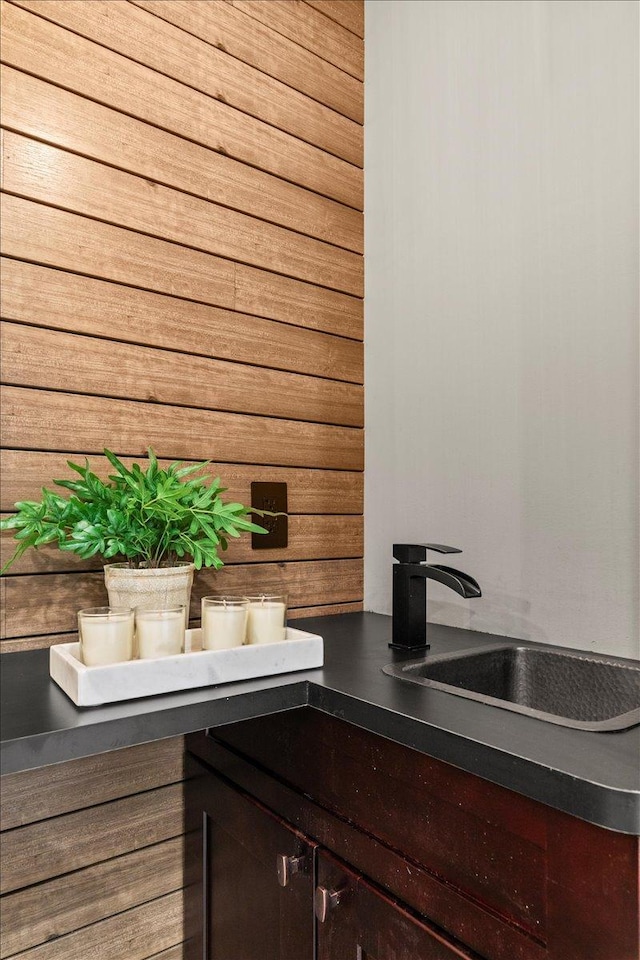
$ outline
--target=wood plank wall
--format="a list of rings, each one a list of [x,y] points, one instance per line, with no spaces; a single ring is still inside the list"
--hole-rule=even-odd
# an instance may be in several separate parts
[[[249,503],[252,479],[286,480],[289,489],[290,545],[286,550],[252,553],[248,539],[234,545],[222,573],[197,576],[192,615],[204,593],[264,588],[289,591],[293,616],[362,608],[363,385],[362,248],[363,5],[360,0],[134,0],[5,0],[2,4],[2,434],[0,510],[9,512],[17,499],[37,498],[41,486],[66,473],[65,460],[88,456],[99,472],[107,472],[100,452],[106,444],[132,463],[151,443],[163,461],[212,459],[234,498]],[[178,960],[182,957],[185,836],[180,738],[8,777],[2,782],[2,928],[0,956],[33,960]],[[104,602],[100,566],[45,548],[22,559],[3,580],[2,652],[42,646],[71,637],[78,607]],[[11,538],[2,538],[2,560],[13,550]]]
[[[184,747],[182,738],[175,738],[2,778],[1,850],[2,857],[0,958],[18,960],[162,960],[181,960],[183,953],[183,909],[184,863],[196,838],[185,830],[183,791]]]
[[[66,473],[65,460],[88,457],[103,472],[102,447],[139,459],[150,444],[162,459],[213,460],[232,496],[248,503],[250,480],[286,480],[289,489],[290,545],[286,550],[251,552],[249,540],[233,545],[223,572],[198,574],[191,611],[196,618],[202,594],[276,588],[289,593],[293,616],[362,609],[363,549],[363,3],[355,0],[2,0],[2,55],[3,197],[2,234],[2,478],[0,511],[10,511],[15,500],[37,497],[41,486]],[[49,549],[26,555],[3,581],[2,651],[47,646],[74,629],[76,610],[106,600],[98,566]],[[12,543],[3,536],[3,557]]]

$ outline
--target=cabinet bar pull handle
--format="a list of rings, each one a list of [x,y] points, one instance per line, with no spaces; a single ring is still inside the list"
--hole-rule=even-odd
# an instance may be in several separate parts
[[[320,923],[324,923],[327,919],[329,912],[334,909],[339,905],[343,893],[343,889],[335,890],[331,890],[321,885],[316,888],[314,899],[316,917]]]
[[[306,865],[306,856],[289,856],[285,854],[278,854],[276,860],[278,882],[281,887],[286,887],[295,874],[303,871]]]

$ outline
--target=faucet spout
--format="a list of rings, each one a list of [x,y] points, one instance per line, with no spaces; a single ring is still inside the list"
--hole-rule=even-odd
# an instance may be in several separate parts
[[[425,572],[428,579],[433,579],[449,587],[464,598],[474,598],[481,597],[481,589],[477,581],[469,575],[458,570],[444,565],[434,564],[424,565]]]

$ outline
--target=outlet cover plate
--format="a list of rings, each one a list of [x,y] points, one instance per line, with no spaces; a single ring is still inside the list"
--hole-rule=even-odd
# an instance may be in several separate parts
[[[287,484],[282,482],[273,482],[253,481],[251,485],[251,506],[260,509],[287,514]],[[268,517],[254,516],[254,520],[269,531],[266,535],[252,533],[252,549],[265,549],[286,548],[288,544],[288,516]]]

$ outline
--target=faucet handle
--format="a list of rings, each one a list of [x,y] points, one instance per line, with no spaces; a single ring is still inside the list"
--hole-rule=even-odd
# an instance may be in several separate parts
[[[393,544],[393,557],[401,563],[418,563],[426,561],[427,555],[427,550],[432,550],[443,554],[458,553],[463,552],[458,548],[440,544],[430,544]]]

